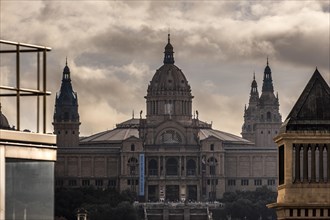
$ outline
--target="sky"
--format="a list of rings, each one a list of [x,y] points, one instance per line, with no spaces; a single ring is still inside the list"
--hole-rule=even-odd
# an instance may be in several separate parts
[[[82,137],[102,131],[115,128],[116,124],[131,118],[134,110],[134,117],[138,117],[141,109],[145,113],[147,87],[157,69],[162,66],[164,48],[167,42],[167,33],[171,33],[171,43],[174,48],[175,63],[184,73],[192,89],[193,98],[193,110],[199,112],[199,119],[212,124],[214,129],[240,135],[243,120],[244,106],[248,103],[251,83],[255,72],[259,93],[261,92],[264,68],[268,57],[273,79],[275,93],[278,91],[282,121],[286,118],[316,68],[330,85],[330,0],[310,1],[178,1],[72,1],[68,0],[48,1],[30,1],[0,0],[0,39],[46,46],[53,48],[47,55],[48,88],[53,94],[47,98],[47,132],[53,132],[52,121],[56,94],[59,90],[64,66],[67,58],[74,90],[78,93],[79,110],[81,123],[80,130]],[[22,87],[35,87],[36,58],[25,54],[21,56],[22,70]],[[22,102],[21,127],[36,131],[35,120],[36,99],[26,98]],[[12,61],[16,57],[9,55],[0,55],[1,85],[14,85],[15,77],[11,73],[15,69]],[[15,125],[15,100],[11,98],[1,98],[2,111],[7,117],[11,125]]]

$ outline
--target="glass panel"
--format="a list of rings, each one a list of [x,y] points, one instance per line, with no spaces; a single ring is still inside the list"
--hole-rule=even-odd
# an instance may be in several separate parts
[[[54,162],[44,161],[36,161],[22,160],[6,159],[6,187],[5,191],[6,193],[5,197],[6,205],[6,220],[22,219],[27,220],[52,220],[54,215]]]

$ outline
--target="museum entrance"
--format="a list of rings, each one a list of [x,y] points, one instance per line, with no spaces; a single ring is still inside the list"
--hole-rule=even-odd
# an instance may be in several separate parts
[[[149,185],[148,188],[148,201],[153,202],[159,201],[158,200],[158,186],[156,185]]]
[[[179,201],[179,185],[167,185],[166,187],[166,191],[165,196],[166,194],[166,200],[169,201]]]
[[[187,196],[188,201],[197,201],[197,185],[188,185],[187,188],[187,192],[188,198]]]

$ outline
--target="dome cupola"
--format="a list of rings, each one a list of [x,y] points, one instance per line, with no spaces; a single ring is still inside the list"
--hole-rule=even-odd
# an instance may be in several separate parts
[[[164,58],[164,64],[174,64],[175,60],[174,62],[174,56],[173,47],[170,42],[170,34],[168,34],[168,42],[166,46],[165,45]]]
[[[168,35],[168,42],[165,47],[164,58],[164,64],[157,70],[149,84],[146,97],[147,101],[147,117],[155,117],[161,115],[170,115],[174,117],[180,115],[180,117],[184,115],[191,118],[191,101],[193,97],[191,94],[191,89],[189,84],[183,72],[174,64],[173,47],[170,41],[170,35]]]

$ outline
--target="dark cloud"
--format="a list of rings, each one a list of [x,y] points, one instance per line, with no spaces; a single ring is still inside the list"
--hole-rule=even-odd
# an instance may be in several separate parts
[[[156,70],[162,65],[164,48],[167,42],[167,34],[170,27],[171,41],[174,47],[176,65],[183,70],[192,88],[192,92],[195,96],[193,107],[200,111],[201,120],[212,121],[216,127],[239,135],[243,118],[244,104],[248,102],[251,81],[254,70],[260,89],[262,85],[262,76],[266,62],[266,57],[269,56],[272,70],[275,90],[279,92],[282,115],[284,119],[301,91],[317,65],[324,77],[329,81],[330,62],[329,47],[329,5],[327,1],[213,1],[209,2],[147,1],[85,1],[78,4],[74,1],[35,1],[31,2],[7,1],[1,4],[1,38],[16,41],[49,46],[54,49],[48,54],[49,89],[55,94],[59,89],[66,55],[71,70],[73,86],[78,93],[83,134],[88,134],[105,129],[111,129],[117,123],[130,117],[133,109],[137,112],[146,107],[144,97],[149,82]],[[35,70],[29,58],[22,60],[26,70],[24,82],[26,86],[34,85],[32,74]],[[13,67],[2,59],[1,68],[1,80],[12,83],[14,80],[10,73]],[[54,102],[54,94],[48,101],[49,130],[52,130],[51,124]],[[6,102],[6,112],[9,116],[14,106]],[[27,117],[25,122],[29,124]]]

